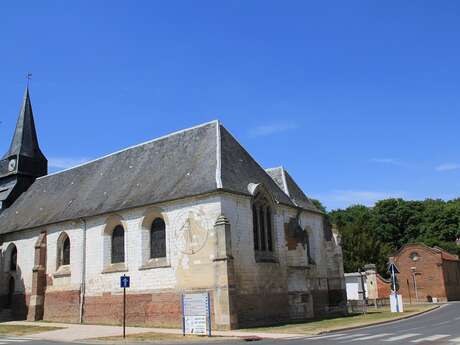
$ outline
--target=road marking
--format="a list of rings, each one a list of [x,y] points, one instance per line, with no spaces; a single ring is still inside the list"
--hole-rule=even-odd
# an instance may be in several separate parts
[[[452,322],[449,320],[441,322],[440,322],[433,325],[431,326],[438,326],[446,324]]]
[[[352,338],[366,336],[370,334],[366,333],[363,333],[361,334],[355,334],[349,335],[342,337],[339,338],[339,340],[349,339]]]
[[[396,341],[405,339],[421,335],[420,333],[407,333],[409,334],[405,334],[397,336],[396,336],[386,339],[383,340],[388,342],[392,341]]]
[[[456,338],[448,340],[451,342],[455,342],[460,343],[460,338]]]
[[[320,336],[312,337],[305,338],[305,339],[310,340],[324,339],[338,337],[346,335],[343,333],[341,334],[333,334]]]
[[[439,335],[428,336],[430,337],[421,338],[414,340],[413,340],[410,342],[416,343],[426,341],[433,341],[448,337],[451,335],[441,334],[437,334]]]
[[[382,334],[378,334],[367,336],[356,338],[353,339],[353,341],[369,340],[374,339],[385,337],[394,334],[392,333],[380,333]]]

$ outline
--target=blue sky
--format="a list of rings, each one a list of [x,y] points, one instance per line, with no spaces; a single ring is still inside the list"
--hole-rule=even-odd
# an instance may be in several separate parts
[[[54,171],[178,130],[218,118],[264,167],[284,165],[310,197],[318,198],[330,209],[361,203],[369,205],[381,198],[401,196],[408,199],[441,198],[448,199],[460,196],[460,1],[169,1],[44,1],[2,1],[0,7],[0,152],[7,150],[19,109],[27,72],[32,71],[31,96],[42,148]]]

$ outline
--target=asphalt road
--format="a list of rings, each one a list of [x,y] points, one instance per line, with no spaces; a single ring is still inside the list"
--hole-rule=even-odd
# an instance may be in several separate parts
[[[374,326],[348,331],[327,334],[314,337],[309,337],[286,340],[262,340],[252,343],[255,345],[270,345],[274,344],[289,345],[329,345],[348,344],[371,345],[405,345],[409,344],[442,345],[460,345],[460,302],[454,302],[443,306],[438,309],[428,313],[408,319],[378,326]],[[0,336],[0,345],[47,345],[70,344],[48,341],[43,341],[25,337]],[[234,341],[223,341],[203,342],[193,341],[188,344],[210,344],[227,345],[242,344],[242,341],[236,340]]]
[[[378,326],[374,326],[345,332],[332,333],[320,336],[299,339],[282,342],[287,345],[326,345],[349,344],[372,345],[386,344],[387,345],[427,344],[440,345],[451,345],[460,344],[460,302],[455,302],[443,306],[438,309],[425,314],[404,320]],[[270,342],[271,344],[281,342]]]

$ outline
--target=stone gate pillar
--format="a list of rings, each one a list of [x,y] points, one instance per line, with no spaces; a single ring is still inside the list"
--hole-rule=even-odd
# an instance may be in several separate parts
[[[214,228],[216,239],[216,254],[214,259],[215,271],[214,303],[215,319],[215,325],[217,329],[234,329],[238,327],[238,321],[236,301],[236,285],[234,267],[234,263],[232,253],[230,225],[228,220],[224,215],[220,215],[216,221]]]
[[[46,237],[46,232],[42,232],[39,236],[35,244],[35,253],[32,280],[32,289],[30,297],[27,319],[29,321],[43,320],[44,308],[44,300],[46,285],[46,252],[47,248]]]

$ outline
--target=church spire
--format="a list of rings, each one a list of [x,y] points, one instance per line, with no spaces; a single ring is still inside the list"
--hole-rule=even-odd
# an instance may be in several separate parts
[[[47,159],[40,150],[37,137],[28,87],[26,87],[24,97],[16,127],[10,147],[8,151],[0,161],[0,212],[9,206],[34,183],[35,179],[47,174]]]
[[[21,155],[36,160],[46,160],[39,147],[33,115],[28,86],[27,85],[24,95],[23,101],[13,138],[9,149],[3,158],[5,159],[9,157]]]

